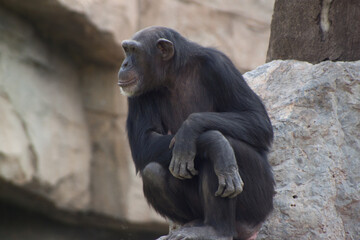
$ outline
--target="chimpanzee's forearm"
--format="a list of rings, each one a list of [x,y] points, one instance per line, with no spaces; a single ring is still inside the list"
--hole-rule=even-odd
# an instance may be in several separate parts
[[[193,135],[194,131],[199,135],[204,132],[211,130],[215,130],[219,131],[226,136],[229,136],[247,143],[255,148],[267,151],[273,139],[273,130],[269,118],[264,114],[253,112],[242,112],[238,113],[226,112],[222,113],[214,112],[204,112],[200,113],[192,113],[184,123],[187,127],[186,128],[192,129],[189,134]]]
[[[133,159],[136,165],[137,171],[141,171],[148,163],[153,162],[158,162],[166,168],[168,168],[172,155],[172,151],[169,147],[170,142],[173,137],[172,135],[162,135],[149,130],[145,132],[136,134],[128,134],[129,138],[129,141]]]

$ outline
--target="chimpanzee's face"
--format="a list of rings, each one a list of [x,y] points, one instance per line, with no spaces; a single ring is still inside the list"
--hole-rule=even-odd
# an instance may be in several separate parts
[[[125,58],[122,64],[118,75],[119,79],[118,84],[120,87],[122,93],[127,96],[132,96],[136,94],[140,89],[141,83],[143,80],[143,68],[142,64],[144,64],[143,58],[144,59],[142,47],[141,43],[133,40],[126,40],[122,42],[122,46],[125,53]]]
[[[164,62],[170,61],[174,55],[174,47],[172,42],[166,39],[155,37],[156,29],[148,28],[135,34],[132,40],[125,40],[121,43],[126,56],[122,64],[118,75],[119,79],[118,84],[120,87],[122,93],[128,97],[140,95],[145,92],[153,89],[162,84],[162,79],[164,79],[163,72]]]

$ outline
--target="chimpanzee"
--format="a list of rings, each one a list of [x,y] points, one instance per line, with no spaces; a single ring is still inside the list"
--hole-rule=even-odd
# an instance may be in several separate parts
[[[136,168],[140,173],[143,180],[143,188],[146,199],[158,213],[183,226],[160,239],[176,240],[185,239],[227,240],[234,239],[255,239],[257,232],[273,207],[274,181],[271,167],[266,157],[273,138],[272,126],[266,111],[260,99],[248,86],[239,72],[229,58],[219,51],[212,48],[203,47],[185,38],[175,31],[164,27],[149,27],[136,33],[131,40],[124,40],[122,44],[126,57],[120,69],[118,83],[123,94],[128,95],[128,107],[127,130],[132,155]]]

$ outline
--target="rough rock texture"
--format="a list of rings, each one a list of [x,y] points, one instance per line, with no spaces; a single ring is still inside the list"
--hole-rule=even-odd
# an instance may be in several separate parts
[[[275,200],[275,209],[270,218],[264,226],[258,239],[314,239],[355,240],[360,239],[360,74],[360,61],[354,62],[325,62],[315,65],[304,62],[292,61],[273,61],[245,74],[245,77],[250,85],[264,100],[271,117],[274,128],[275,138],[270,160],[273,167],[277,185]]]
[[[274,13],[271,25],[271,35],[267,57],[267,61],[279,59],[294,59],[316,63],[326,60],[349,61],[360,60],[360,1],[356,0],[304,0],[300,1],[296,0],[276,0],[274,8]]]
[[[71,66],[57,57],[50,54],[29,28],[16,19],[0,11],[0,26],[1,30],[0,45],[0,175],[3,179],[22,186],[50,199],[58,206],[63,208],[80,210],[88,208],[89,198],[89,175],[90,143],[80,96],[76,73]]]
[[[125,98],[121,96],[116,84],[117,67],[87,64],[86,66],[76,65],[71,61],[71,57],[65,54],[59,54],[41,41],[30,26],[8,12],[0,9],[0,171],[0,199],[42,212],[49,215],[60,216],[55,211],[59,209],[69,212],[94,213],[116,219],[120,227],[130,227],[127,223],[142,224],[144,229],[156,222],[152,230],[166,229],[164,222],[156,213],[149,208],[142,194],[141,182],[135,171],[128,148],[124,127],[127,109]],[[105,221],[98,221],[98,224],[108,225]]]
[[[158,1],[144,0],[133,1],[117,0],[36,0],[31,1],[13,0],[0,0],[0,5],[3,4],[7,8],[19,14],[34,25],[40,34],[47,42],[68,53],[78,61],[93,62],[116,66],[120,64],[123,54],[120,48],[121,41],[129,38],[137,31],[142,28],[153,25],[159,25],[174,28],[193,40],[205,45],[216,47],[228,54],[243,71],[252,69],[264,63],[270,34],[270,24],[274,0],[196,0],[192,1],[182,0],[162,0]]]
[[[190,39],[207,46],[215,47],[226,53],[242,71],[248,71],[264,63],[268,46],[269,33],[269,24],[271,20],[274,0],[195,0],[191,1],[187,0],[161,0],[157,1],[147,0],[139,0],[139,6],[140,10],[139,14],[140,18],[139,24],[140,28],[146,27],[152,25],[161,25],[170,27],[176,29]]]
[[[61,0],[36,0],[32,1],[12,0],[0,0],[0,6],[14,12],[19,15],[27,22],[31,24],[46,43],[51,46],[53,51],[56,50],[60,53],[70,55],[73,62],[96,62],[97,64],[117,66],[123,60],[123,52],[120,44],[122,39],[130,36],[134,32],[135,28],[131,28],[132,18],[128,18],[134,3],[126,1],[114,1],[80,0],[73,1]],[[113,37],[116,33],[117,38]]]

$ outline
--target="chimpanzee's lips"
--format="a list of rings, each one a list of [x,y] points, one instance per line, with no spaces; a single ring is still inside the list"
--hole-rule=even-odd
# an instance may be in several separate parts
[[[118,83],[119,86],[122,87],[126,87],[134,84],[137,80],[138,79],[134,78],[132,79],[127,81],[123,81],[119,80]]]

